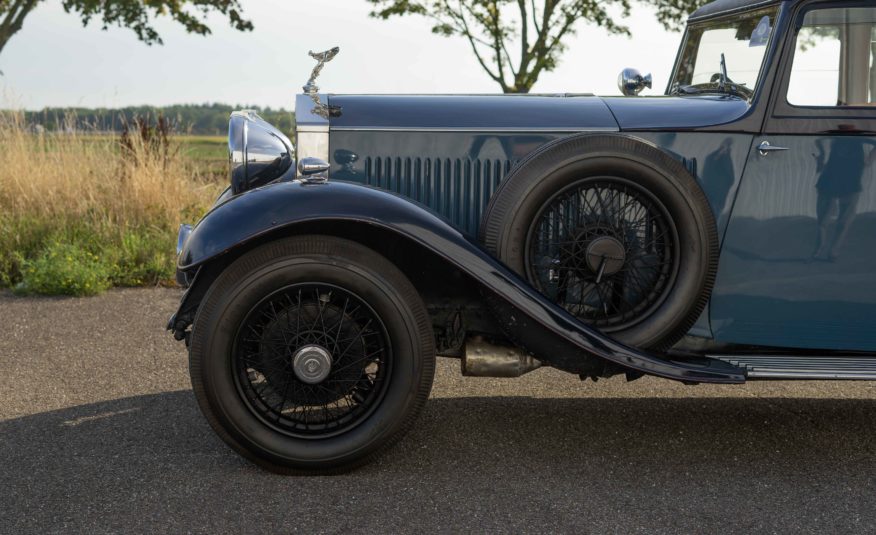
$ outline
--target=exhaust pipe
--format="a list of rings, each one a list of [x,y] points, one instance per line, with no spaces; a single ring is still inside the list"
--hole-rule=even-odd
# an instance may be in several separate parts
[[[515,347],[501,346],[490,343],[480,336],[474,336],[466,340],[465,347],[461,361],[461,368],[463,376],[488,377],[501,377],[508,378],[519,377],[542,366],[541,362],[530,355]]]

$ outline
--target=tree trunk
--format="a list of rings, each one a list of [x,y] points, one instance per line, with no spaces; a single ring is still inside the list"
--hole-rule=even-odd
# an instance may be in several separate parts
[[[514,85],[510,86],[503,87],[503,92],[507,94],[525,94],[530,93],[531,87]]]
[[[2,53],[2,51],[11,36],[11,34],[7,34],[5,31],[4,33],[0,33],[0,53]]]
[[[34,8],[39,0],[13,0],[3,12],[0,12],[0,54],[10,38],[21,29],[25,18]]]

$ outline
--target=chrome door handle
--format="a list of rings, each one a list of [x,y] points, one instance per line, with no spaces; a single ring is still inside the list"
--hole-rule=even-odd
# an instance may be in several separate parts
[[[767,141],[763,141],[758,147],[758,151],[761,156],[766,156],[770,153],[773,152],[786,151],[790,149],[786,147],[773,146]]]

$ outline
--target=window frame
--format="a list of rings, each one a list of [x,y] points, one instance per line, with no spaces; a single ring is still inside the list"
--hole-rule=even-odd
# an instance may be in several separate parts
[[[748,100],[751,104],[757,96],[762,93],[768,82],[769,67],[772,62],[774,51],[781,40],[780,31],[780,26],[782,14],[782,8],[780,4],[767,4],[753,9],[748,9],[717,17],[703,19],[692,22],[685,28],[667,86],[664,94],[669,95],[678,74],[690,36],[691,32],[697,30],[704,30],[718,22],[724,22],[731,23],[738,20],[740,16],[746,16],[760,12],[771,12],[771,33],[758,69],[756,84],[752,91],[754,95]]]
[[[863,7],[873,7],[872,1],[852,0],[842,2],[818,0],[799,3],[792,17],[793,23],[785,37],[784,56],[780,63],[778,80],[773,92],[771,109],[764,133],[835,133],[840,131],[838,124],[851,125],[855,128],[848,133],[876,133],[876,106],[828,106],[794,105],[788,102],[787,98],[794,57],[796,53],[797,39],[806,14],[812,10]]]

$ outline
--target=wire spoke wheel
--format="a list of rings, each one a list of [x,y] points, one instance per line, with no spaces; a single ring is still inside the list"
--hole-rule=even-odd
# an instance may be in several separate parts
[[[395,264],[373,250],[344,238],[314,234],[288,237],[267,242],[241,255],[222,271],[205,296],[192,327],[189,364],[194,394],[206,419],[222,440],[243,456],[270,471],[287,474],[335,474],[359,467],[390,447],[405,434],[428,398],[434,374],[435,358],[434,336],[427,309],[416,289]]]
[[[271,293],[252,308],[241,324],[236,337],[232,360],[237,387],[250,410],[266,424],[285,434],[300,438],[324,438],[348,431],[366,419],[380,403],[389,382],[393,357],[386,328],[378,315],[366,302],[353,293],[335,285],[320,283],[303,283],[289,286]]]
[[[653,145],[625,134],[581,133],[547,143],[519,162],[500,184],[485,211],[480,235],[486,249],[522,276],[539,292],[574,316],[627,346],[663,351],[673,346],[694,326],[708,302],[717,272],[718,237],[712,208],[699,183],[682,160]]]
[[[549,198],[535,217],[527,235],[525,250],[525,267],[528,279],[544,294],[581,320],[608,332],[629,327],[645,318],[662,303],[672,287],[678,272],[679,240],[675,224],[662,203],[652,193],[624,177],[591,177],[573,182]]]

